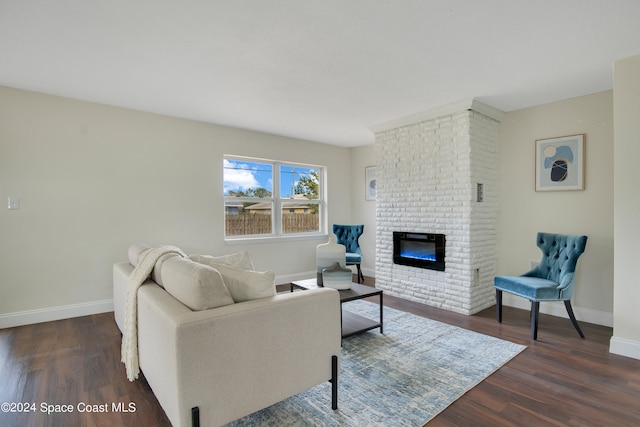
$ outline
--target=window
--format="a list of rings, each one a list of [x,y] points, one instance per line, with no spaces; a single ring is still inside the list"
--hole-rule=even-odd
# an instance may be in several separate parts
[[[298,235],[320,234],[323,230],[322,219],[324,214],[323,191],[324,168],[319,166],[296,164],[265,160],[225,156],[223,162],[224,177],[225,225],[225,238],[278,237]]]

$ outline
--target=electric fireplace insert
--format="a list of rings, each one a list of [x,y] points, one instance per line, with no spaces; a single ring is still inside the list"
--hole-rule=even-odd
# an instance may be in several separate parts
[[[421,268],[443,271],[445,270],[445,234],[402,232],[393,232],[393,260],[395,264],[406,265]]]

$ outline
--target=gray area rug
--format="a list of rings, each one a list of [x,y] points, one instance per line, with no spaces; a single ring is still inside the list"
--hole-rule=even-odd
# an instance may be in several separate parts
[[[421,426],[527,347],[389,308],[384,308],[384,334],[380,334],[378,329],[344,339],[339,379],[338,410],[331,410],[331,385],[327,382],[234,422],[229,426]],[[378,305],[364,301],[353,301],[344,306],[348,310],[376,320],[379,314]]]

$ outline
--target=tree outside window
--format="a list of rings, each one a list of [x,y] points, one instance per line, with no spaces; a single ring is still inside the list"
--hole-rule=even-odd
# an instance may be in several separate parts
[[[225,237],[251,237],[280,236],[298,234],[319,234],[321,230],[321,216],[323,208],[322,193],[322,178],[324,171],[323,167],[225,156],[224,163]]]

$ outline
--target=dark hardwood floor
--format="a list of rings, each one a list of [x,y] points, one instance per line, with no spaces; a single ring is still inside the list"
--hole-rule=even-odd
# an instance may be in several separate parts
[[[527,349],[454,403],[430,422],[428,426],[640,426],[640,361],[610,354],[608,350],[612,329],[580,322],[587,339],[580,339],[569,320],[541,314],[538,341],[531,341],[529,337],[529,315],[526,311],[504,307],[503,324],[496,323],[494,307],[473,316],[465,316],[384,295],[385,305],[478,332],[526,345]],[[6,405],[0,412],[0,426],[166,426],[171,425],[142,375],[139,381],[129,382],[125,376],[124,366],[120,361],[120,334],[113,319],[113,312],[0,330],[0,403],[10,403],[9,409],[23,412],[6,412]],[[366,278],[365,284],[373,285],[373,279]]]

